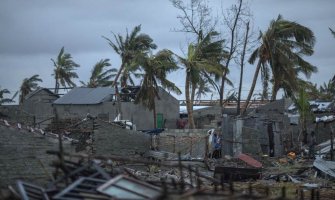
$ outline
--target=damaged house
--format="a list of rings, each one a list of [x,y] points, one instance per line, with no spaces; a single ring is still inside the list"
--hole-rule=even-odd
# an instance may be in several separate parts
[[[103,87],[97,88],[88,88],[79,87],[71,89],[72,90],[60,98],[53,102],[53,106],[57,114],[60,119],[73,118],[84,118],[88,113],[101,119],[107,121],[112,121],[118,117],[118,106],[116,101],[114,88]],[[151,129],[154,127],[153,118],[153,112],[149,110],[141,104],[135,104],[134,99],[139,88],[140,87],[131,87],[121,89],[121,111],[123,120],[128,120],[135,124],[138,130]],[[157,128],[175,128],[179,113],[179,101],[163,89],[160,87],[159,96],[161,98],[156,100],[156,110]]]
[[[292,103],[287,99],[284,99],[272,102],[256,108],[246,116],[242,117],[237,117],[233,115],[224,115],[222,123],[223,137],[223,143],[224,153],[228,155],[239,155],[240,153],[257,154],[261,155],[265,154],[271,156],[278,156],[283,154],[287,148],[286,145],[291,145],[288,141],[292,133],[288,117],[285,113],[286,108]]]
[[[23,102],[22,107],[23,111],[35,117],[35,123],[39,123],[49,118],[53,117],[53,112],[52,103],[60,97],[56,94],[46,88],[39,88],[34,91],[28,94],[25,98]]]
[[[298,151],[302,144],[303,136],[301,132],[299,122],[299,114],[292,101],[288,99],[281,99],[256,108],[247,115],[242,117],[238,117],[229,113],[224,115],[222,120],[223,142],[224,153],[228,155],[237,155],[240,153],[259,154],[273,156],[280,156],[285,154],[290,151]],[[330,129],[329,127],[316,122],[311,118],[307,123],[307,142],[313,130],[316,134],[316,142],[319,143],[323,142],[329,139]],[[321,118],[328,115],[334,111],[333,102],[310,101],[311,109],[315,118]]]
[[[116,101],[114,88],[103,87],[97,88],[90,88],[78,87],[72,89],[61,97],[46,88],[39,88],[27,95],[21,105],[3,105],[0,109],[0,113],[5,117],[11,121],[15,121],[22,124],[44,128],[51,124],[56,111],[59,119],[83,119],[89,114],[105,121],[114,121],[118,115],[118,106]],[[138,130],[154,129],[153,116],[153,112],[149,110],[141,104],[135,104],[134,100],[139,89],[139,86],[124,88],[120,90],[122,119],[133,122]],[[156,114],[157,128],[176,128],[176,122],[179,117],[179,101],[165,90],[160,87],[159,94],[160,99],[156,99]]]

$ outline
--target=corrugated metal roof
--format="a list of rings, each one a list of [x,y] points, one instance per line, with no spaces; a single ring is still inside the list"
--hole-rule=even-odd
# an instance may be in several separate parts
[[[104,87],[94,88],[87,88],[77,87],[79,88],[74,88],[69,92],[62,97],[58,99],[53,103],[56,104],[99,104],[103,102],[111,100],[113,95],[115,92],[113,88]]]

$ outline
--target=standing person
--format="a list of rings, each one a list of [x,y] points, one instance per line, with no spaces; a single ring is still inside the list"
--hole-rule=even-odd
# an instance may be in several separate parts
[[[310,139],[309,144],[309,158],[314,158],[315,156],[315,149],[316,141],[315,132],[313,131],[312,130]]]
[[[222,156],[222,139],[221,141],[222,137],[221,139],[221,134],[218,134],[217,138],[216,147],[216,148],[218,152],[218,158],[221,158]]]
[[[214,135],[213,142],[213,148],[214,146],[213,154],[213,158],[217,159],[220,158],[221,158],[221,139],[219,134],[215,133]]]
[[[208,133],[208,144],[207,142],[208,146],[208,158],[212,158],[213,147],[212,142],[213,144],[213,139],[214,129],[210,129],[207,133]]]

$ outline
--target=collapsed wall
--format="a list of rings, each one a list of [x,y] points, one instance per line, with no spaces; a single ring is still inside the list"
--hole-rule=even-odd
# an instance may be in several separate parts
[[[141,154],[145,152],[150,149],[151,141],[151,136],[148,134],[136,131],[121,128],[116,125],[111,124],[99,121],[99,128],[94,132],[93,139],[93,143],[94,153],[97,155],[106,155],[104,156],[113,155],[117,155],[126,156],[138,154]]]
[[[27,130],[19,129],[12,127],[8,127],[1,124],[0,127],[0,188],[8,187],[6,185],[14,184],[18,180],[23,180],[40,185],[44,185],[50,178],[54,169],[50,165],[52,161],[57,159],[54,155],[50,155],[45,152],[48,150],[59,150],[58,139],[43,135],[39,133],[28,132]],[[64,140],[63,145],[66,152],[74,152],[74,146],[73,146]]]
[[[188,155],[194,158],[201,158],[205,157],[206,149],[206,145],[208,142],[208,137],[207,129],[168,129],[161,133],[158,138],[158,146],[159,150],[164,151],[175,153],[179,152],[183,155]]]

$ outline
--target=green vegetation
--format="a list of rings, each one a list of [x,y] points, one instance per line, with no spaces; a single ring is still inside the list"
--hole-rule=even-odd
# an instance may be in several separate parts
[[[105,70],[108,67],[112,65],[109,63],[109,59],[101,59],[100,61],[96,63],[91,72],[91,76],[88,83],[84,83],[82,80],[81,82],[83,86],[93,88],[100,87],[104,87],[111,86],[113,83],[113,81],[109,80],[114,77],[115,77],[115,73],[117,72],[117,69],[114,68]]]
[[[220,75],[222,74],[222,66],[220,62],[223,57],[224,53],[223,48],[223,40],[217,40],[213,41],[218,34],[217,32],[209,32],[199,43],[193,44],[189,44],[188,49],[187,57],[183,58],[184,57],[177,56],[179,61],[184,67],[186,75],[185,82],[185,96],[190,128],[195,128],[193,117],[193,103],[197,89],[202,88],[207,82],[212,83],[211,74]]]
[[[223,97],[225,84],[233,85],[229,78],[229,69],[231,65],[235,65],[241,69],[238,91],[238,100],[240,102],[243,76],[244,57],[250,54],[249,63],[256,65],[252,84],[249,91],[246,105],[242,109],[241,113],[245,113],[248,104],[253,94],[259,74],[261,75],[263,90],[260,96],[262,100],[275,100],[279,90],[283,90],[286,96],[292,98],[298,104],[304,99],[314,99],[333,100],[335,93],[334,79],[318,87],[312,83],[301,78],[309,78],[312,74],[317,72],[317,67],[306,61],[305,58],[312,55],[315,41],[314,33],[308,28],[298,23],[285,19],[280,14],[277,19],[271,21],[269,26],[265,31],[260,33],[257,43],[252,43],[252,30],[249,31],[249,22],[252,23],[249,10],[242,0],[238,0],[230,9],[222,12],[222,16],[212,17],[212,13],[205,0],[190,0],[186,2],[179,0],[171,0],[172,5],[180,11],[181,15],[177,16],[180,21],[181,27],[178,31],[187,34],[188,40],[185,55],[178,55],[166,49],[156,51],[157,46],[149,35],[141,32],[141,25],[135,26],[132,31],[124,35],[112,33],[112,39],[103,36],[115,53],[119,55],[121,63],[118,69],[111,68],[110,59],[101,59],[92,69],[90,79],[86,82],[80,81],[85,87],[114,87],[118,103],[119,113],[122,117],[120,106],[119,87],[135,86],[135,82],[140,82],[141,89],[136,99],[136,103],[141,103],[154,113],[155,119],[155,99],[159,98],[158,91],[160,87],[181,94],[180,89],[167,78],[170,73],[179,70],[185,70],[185,96],[190,128],[195,128],[193,117],[193,102],[210,93],[216,92],[220,97],[220,106],[224,106]],[[75,80],[79,76],[75,71],[80,65],[73,61],[71,54],[65,52],[64,47],[62,47],[56,59],[51,59],[54,65],[53,74],[55,81],[55,93],[58,94],[60,87],[76,87]],[[38,74],[23,80],[20,90],[20,104],[28,93],[37,88],[37,82],[42,82]],[[0,92],[0,103],[12,102],[12,99],[4,98],[4,94],[10,92],[3,88]],[[219,24],[224,24],[226,29],[219,33]],[[236,113],[240,113],[240,103]],[[335,35],[334,31],[330,28],[331,34]],[[255,49],[249,50],[256,45]],[[304,95],[300,92],[304,90]],[[301,108],[306,108],[302,104]]]
[[[162,50],[151,56],[145,56],[143,60],[139,63],[144,73],[142,76],[143,78],[141,83],[141,87],[136,98],[135,103],[141,103],[149,109],[153,111],[154,127],[156,129],[156,117],[155,98],[160,99],[159,94],[159,86],[160,84],[163,88],[176,93],[177,94],[181,94],[181,92],[177,86],[174,83],[167,79],[167,74],[174,71],[178,69],[176,62],[173,57],[173,53],[168,50]]]
[[[128,31],[124,39],[121,34],[115,35],[114,33],[114,41],[106,37],[104,37],[108,42],[115,52],[120,56],[121,60],[121,65],[116,75],[112,86],[116,87],[115,88],[115,92],[118,103],[118,108],[121,119],[122,117],[119,93],[118,88],[118,82],[121,78],[121,87],[126,87],[129,83],[134,84],[134,83],[131,77],[131,74],[136,72],[139,68],[139,63],[144,60],[147,54],[152,50],[157,48],[157,44],[153,43],[153,39],[147,34],[140,33],[141,29],[140,24],[138,27],[137,25],[129,35]]]
[[[0,86],[0,105],[4,104],[5,103],[12,103],[16,101],[12,100],[16,97],[17,93],[14,94],[12,98],[7,98],[3,95],[8,94],[10,94],[10,91],[7,89],[2,89]]]
[[[54,91],[57,95],[61,84],[64,87],[68,86],[71,87],[75,87],[76,85],[73,81],[74,78],[78,78],[78,76],[76,72],[74,72],[75,68],[79,67],[80,65],[76,63],[72,60],[72,58],[71,54],[67,53],[65,53],[64,48],[63,46],[57,57],[56,61],[53,59],[51,59],[54,65],[54,73],[52,74],[55,78],[55,89]]]
[[[313,48],[315,40],[313,32],[309,29],[297,23],[283,19],[280,14],[276,20],[272,20],[269,27],[265,33],[261,32],[259,38],[261,42],[259,46],[254,50],[250,57],[249,61],[252,65],[258,58],[258,62],[254,76],[253,81],[247,100],[247,105],[250,100],[255,87],[258,75],[261,69],[262,75],[263,87],[263,97],[267,98],[268,81],[272,74],[272,95],[271,100],[275,100],[279,89],[283,89],[287,97],[293,97],[299,90],[299,75],[304,74],[308,79],[311,74],[317,72],[317,68],[303,59],[303,56],[309,56],[313,54]]]
[[[37,89],[38,85],[37,81],[38,82],[42,82],[42,79],[39,78],[39,75],[35,74],[37,75],[34,75],[29,78],[25,78],[22,83],[20,89],[20,93],[19,100],[20,104],[22,104],[25,97],[26,96],[31,92],[36,89]]]

